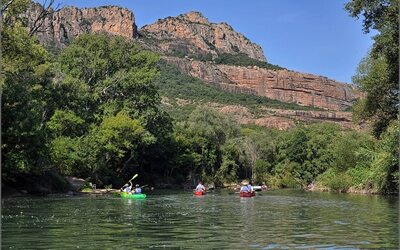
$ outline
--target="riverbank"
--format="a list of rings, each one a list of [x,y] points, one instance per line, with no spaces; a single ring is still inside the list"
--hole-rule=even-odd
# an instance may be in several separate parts
[[[37,196],[66,196],[89,195],[97,196],[118,193],[120,189],[106,188],[98,188],[83,179],[74,177],[62,178],[56,178],[54,174],[39,178],[36,176],[21,176],[16,183],[9,185],[3,183],[1,192],[3,198],[12,197]],[[351,188],[344,190],[335,190],[316,184],[301,188],[307,191],[314,192],[322,192],[343,193],[369,195],[383,195],[371,189],[361,189]],[[161,185],[155,188],[158,189],[185,189],[189,190],[193,187],[186,185],[176,185],[172,186],[168,185]],[[230,183],[216,188],[237,191],[241,188],[239,183]],[[268,191],[280,189],[282,188],[275,188],[267,187]],[[152,187],[148,187],[144,189],[150,191]],[[210,185],[211,189],[215,189],[214,185]],[[398,195],[397,193],[390,195]]]
[[[330,188],[322,186],[317,185],[314,185],[303,188],[307,191],[316,192],[325,192],[340,193],[353,194],[372,195],[383,195],[385,194],[381,194],[371,189],[359,189],[352,187],[349,188],[344,190],[345,189],[339,190],[333,190]],[[392,194],[388,194],[391,195],[398,195],[398,193],[394,193]]]
[[[13,192],[8,192],[4,193],[2,190],[2,198],[27,197],[42,196],[61,197],[84,196],[92,196],[96,197],[98,196],[119,194],[121,190],[117,189],[92,189],[86,188],[80,191],[70,191],[62,193],[35,194],[28,194],[25,190],[19,191],[14,189]],[[384,196],[384,195],[374,192],[367,190],[361,190],[351,189],[346,192],[342,192],[332,191],[327,188],[314,188],[312,189],[297,189],[300,190],[304,190],[309,192],[332,193],[354,194],[359,195],[373,195]],[[280,190],[284,190],[286,188],[277,189],[279,188],[272,188],[267,190],[257,191],[257,193],[262,192],[262,193],[267,192]],[[217,188],[220,190],[224,190],[233,191],[230,193],[238,192],[238,190],[230,188]],[[143,193],[149,192],[154,191],[150,189],[145,189]],[[159,190],[172,190],[170,189],[156,189]],[[392,195],[398,195],[396,194],[389,194]]]

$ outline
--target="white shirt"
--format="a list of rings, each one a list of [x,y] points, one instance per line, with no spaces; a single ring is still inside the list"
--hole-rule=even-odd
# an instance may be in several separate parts
[[[202,184],[198,184],[196,188],[196,190],[201,191],[205,190],[205,188]]]

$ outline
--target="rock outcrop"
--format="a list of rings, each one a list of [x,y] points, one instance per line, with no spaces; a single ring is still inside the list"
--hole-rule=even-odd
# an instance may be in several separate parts
[[[56,11],[50,11],[50,14],[46,16],[39,30],[35,33],[41,43],[58,47],[62,47],[70,43],[72,39],[84,33],[106,33],[125,37],[131,39],[135,38],[137,35],[137,27],[136,27],[133,13],[127,9],[115,6],[111,6],[92,8],[84,8],[80,9],[70,6],[68,6]],[[32,2],[26,14],[28,25],[30,29],[35,25],[37,18],[43,10],[43,6],[37,3]]]
[[[148,48],[163,55],[163,59],[168,63],[177,66],[181,72],[201,79],[206,83],[215,85],[223,90],[236,93],[248,93],[266,97],[284,102],[293,103],[305,106],[312,106],[331,111],[263,110],[263,115],[258,118],[251,118],[248,123],[285,129],[292,126],[298,121],[328,121],[340,123],[342,127],[351,128],[351,114],[346,112],[340,112],[352,106],[353,102],[362,95],[350,85],[334,81],[325,77],[282,69],[272,70],[253,66],[245,67],[217,64],[212,61],[221,54],[244,54],[253,59],[266,62],[266,59],[260,46],[253,43],[226,23],[212,23],[199,12],[191,12],[174,17],[159,19],[156,23],[144,26],[138,33],[136,26],[133,13],[127,9],[114,6],[80,9],[69,6],[53,12],[44,19],[37,35],[42,43],[60,48],[69,43],[80,34],[101,32],[125,37],[131,39],[136,39]],[[35,21],[44,8],[39,4],[32,2],[30,7],[26,14],[29,29],[35,26]],[[193,58],[207,59],[202,61]],[[247,119],[241,119],[245,124]]]
[[[225,65],[220,65],[212,63],[174,57],[162,57],[165,61],[178,67],[181,72],[201,79],[207,83],[219,86],[223,90],[236,93],[247,93],[266,97],[284,102],[293,103],[305,106],[311,106],[329,110],[344,110],[352,106],[353,102],[360,96],[360,93],[350,85],[342,83],[320,76],[286,70],[272,70],[255,67],[244,67]]]
[[[210,55],[214,57],[222,53],[234,54],[241,53],[245,54],[251,58],[263,61],[267,61],[260,46],[253,43],[243,35],[233,30],[233,28],[226,23],[211,23],[200,12],[191,12],[175,17],[171,17],[160,19],[154,24],[144,26],[139,33],[146,38],[145,40],[151,48],[164,54],[205,55]]]

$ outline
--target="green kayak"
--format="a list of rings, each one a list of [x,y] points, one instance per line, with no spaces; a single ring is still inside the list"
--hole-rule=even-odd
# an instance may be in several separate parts
[[[144,199],[146,198],[146,194],[129,194],[125,192],[121,192],[121,196],[122,198],[135,199]]]

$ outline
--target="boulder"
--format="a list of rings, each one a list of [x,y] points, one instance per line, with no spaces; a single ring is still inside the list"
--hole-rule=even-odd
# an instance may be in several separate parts
[[[86,181],[84,179],[73,177],[68,177],[67,179],[73,190],[74,191],[79,191],[86,185]]]

